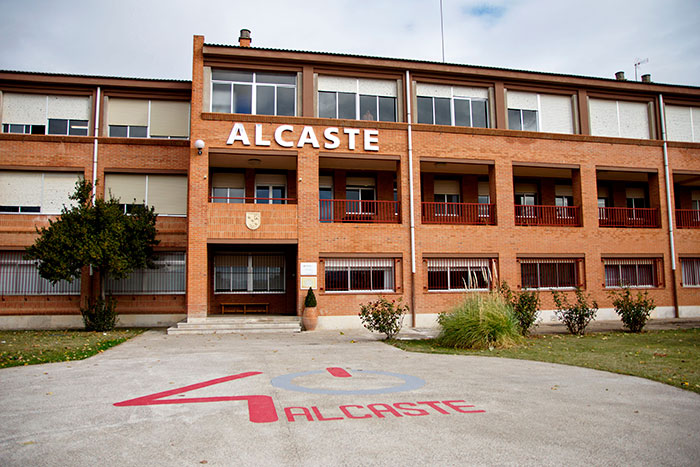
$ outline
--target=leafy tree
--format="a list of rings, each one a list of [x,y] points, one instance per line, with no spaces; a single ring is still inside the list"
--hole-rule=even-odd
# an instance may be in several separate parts
[[[38,237],[33,245],[26,249],[26,259],[38,260],[39,275],[55,284],[59,280],[71,281],[80,276],[82,267],[91,267],[100,275],[99,295],[101,302],[105,302],[106,278],[123,279],[135,269],[156,266],[153,262],[153,249],[159,242],[156,238],[156,215],[154,209],[139,205],[133,206],[129,214],[125,214],[119,200],[110,195],[108,200],[101,198],[91,199],[92,183],[81,178],[76,184],[75,192],[69,197],[77,203],[71,207],[64,206],[58,219],[49,221],[49,226],[37,229]]]

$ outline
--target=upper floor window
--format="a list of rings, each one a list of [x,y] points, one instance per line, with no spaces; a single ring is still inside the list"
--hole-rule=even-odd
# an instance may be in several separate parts
[[[110,137],[148,138],[185,139],[189,137],[189,101],[176,101],[137,99],[108,98],[106,111]]]
[[[245,191],[245,177],[243,173],[214,173],[212,176],[212,196],[211,201],[214,203],[244,203],[246,194]]]
[[[0,171],[0,213],[26,213],[49,214],[59,214],[64,205],[70,205],[74,202],[68,198],[73,192],[77,181],[79,177],[79,173],[55,172],[5,171]]]
[[[489,126],[488,119],[488,91],[484,88],[438,85],[418,83],[416,88],[417,100],[417,123],[487,128]]]
[[[366,79],[326,76],[318,76],[318,116],[322,118],[332,118],[396,122],[397,118],[397,81],[389,80]]]
[[[266,115],[292,116],[296,115],[296,74],[241,71],[227,70],[212,70],[212,112]]]
[[[689,106],[665,105],[665,112],[668,139],[674,141],[700,142],[700,106],[691,107]]]
[[[286,196],[287,188],[286,186],[287,178],[285,174],[256,174],[256,193],[255,204],[286,204],[287,202]]]
[[[2,106],[2,133],[38,134],[87,136],[89,132],[89,124],[91,108],[89,97],[75,96],[58,96],[33,94],[3,93]]]
[[[651,110],[650,103],[590,98],[589,103],[589,114],[591,135],[642,139],[650,139],[651,135],[650,114]]]
[[[183,175],[157,175],[135,174],[105,174],[105,197],[113,196],[119,198],[124,207],[125,212],[129,212],[133,205],[142,205],[153,206],[157,214],[164,215],[185,216],[187,211],[187,177]]]
[[[566,95],[546,94],[508,90],[506,94],[507,108],[508,128],[513,130],[570,134],[574,134],[574,120],[572,96]]]

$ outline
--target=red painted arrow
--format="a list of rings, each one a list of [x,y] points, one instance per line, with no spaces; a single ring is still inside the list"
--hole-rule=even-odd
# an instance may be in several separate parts
[[[163,399],[166,397],[175,395],[234,380],[256,375],[262,374],[262,372],[247,372],[234,375],[228,376],[190,385],[183,387],[136,398],[116,403],[114,405],[119,407],[152,405],[171,404],[180,404],[244,400],[248,402],[249,418],[251,422],[260,423],[276,422],[278,418],[272,397],[263,395],[228,396],[174,399]]]

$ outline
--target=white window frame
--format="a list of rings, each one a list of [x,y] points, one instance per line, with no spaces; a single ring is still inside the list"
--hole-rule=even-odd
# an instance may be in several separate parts
[[[661,285],[658,281],[658,275],[660,267],[659,262],[657,258],[631,258],[623,260],[617,260],[613,258],[603,258],[604,287],[606,289],[615,289],[628,288],[632,289],[655,288],[661,287]],[[622,284],[622,266],[635,266],[635,274],[639,282],[639,275],[638,271],[640,265],[649,265],[650,263],[652,267],[652,284],[633,285],[627,284]],[[608,279],[606,271],[608,267],[613,267],[617,266],[619,281],[622,285],[608,285]]]
[[[251,86],[251,111],[250,115],[258,115],[257,110],[257,87],[274,87],[274,116],[277,116],[277,105],[278,95],[277,89],[281,87],[294,90],[294,105],[293,116],[297,116],[297,101],[298,97],[297,88],[297,78],[295,75],[295,84],[257,83],[257,71],[243,70],[221,70],[224,71],[232,71],[251,72],[253,76],[253,81],[237,81],[217,80],[212,77],[210,87],[211,95],[209,111],[214,113],[213,108],[214,84],[229,84],[231,99],[229,103],[229,110],[228,114],[232,114],[234,109],[234,96],[233,87],[235,84]],[[293,75],[294,73],[281,72],[275,71],[270,71],[271,74],[286,74]],[[260,114],[264,116],[269,114]]]
[[[470,128],[490,128],[490,124],[489,105],[488,98],[477,98],[458,96],[454,96],[454,88],[451,87],[452,96],[448,98],[448,97],[422,96],[417,94],[416,98],[427,98],[431,99],[431,103],[432,113],[431,118],[432,124],[439,125],[436,121],[435,102],[435,98],[449,99],[450,109],[450,126],[456,126],[455,105],[455,101],[469,101],[469,113],[471,125],[467,126],[458,125],[459,127]],[[473,108],[472,101],[486,102],[486,127],[475,127],[473,124],[474,119],[473,114]]]

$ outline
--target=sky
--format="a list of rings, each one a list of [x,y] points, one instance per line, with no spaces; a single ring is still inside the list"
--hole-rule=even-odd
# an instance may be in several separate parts
[[[440,0],[200,0],[0,0],[0,69],[96,75],[178,79],[191,79],[193,34],[204,35],[207,43],[237,45],[241,28],[252,30],[252,47],[290,49],[436,61],[442,62]],[[634,62],[649,59],[639,67],[639,75],[650,73],[654,82],[700,86],[700,0],[443,0],[445,62],[452,63],[609,78],[623,70],[630,81],[635,77]]]

